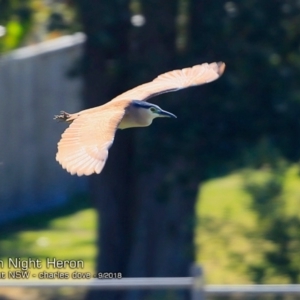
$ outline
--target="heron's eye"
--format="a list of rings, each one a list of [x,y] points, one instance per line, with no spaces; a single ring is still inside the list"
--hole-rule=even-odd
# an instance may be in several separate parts
[[[155,113],[159,112],[157,111],[159,110],[153,107],[151,107],[150,110],[151,112]]]

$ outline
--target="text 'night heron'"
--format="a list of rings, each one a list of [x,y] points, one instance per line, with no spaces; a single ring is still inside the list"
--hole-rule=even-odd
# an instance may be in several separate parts
[[[116,130],[134,127],[142,127],[149,126],[156,117],[172,117],[177,118],[172,113],[165,111],[156,105],[145,102],[150,98],[163,93],[174,91],[211,82],[219,78],[224,71],[226,65],[222,62],[205,63],[188,68],[168,72],[161,75],[152,81],[134,88],[118,96],[102,106],[84,110],[77,113],[71,114],[62,111],[60,115],[55,116],[55,119],[66,121],[71,124],[62,135],[62,137],[58,144],[58,151],[55,159],[62,165],[62,167],[72,174],[83,175],[90,175],[94,173],[100,173],[104,166],[108,156],[108,151],[113,142]]]

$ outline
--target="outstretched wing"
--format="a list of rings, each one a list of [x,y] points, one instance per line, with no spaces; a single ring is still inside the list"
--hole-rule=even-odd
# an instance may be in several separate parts
[[[118,96],[105,105],[85,110],[75,114],[69,115],[72,120],[71,124],[62,135],[62,137],[58,144],[58,151],[55,159],[62,165],[62,167],[72,174],[83,175],[89,175],[93,173],[100,173],[104,166],[108,156],[108,151],[112,144],[114,139],[115,132],[125,113],[125,110],[132,100],[146,100],[156,95],[186,88],[211,82],[219,78],[224,71],[226,65],[222,62],[206,63],[192,67],[165,73],[159,76],[151,82],[141,85]]]
[[[188,68],[180,70],[176,70],[165,73],[159,76],[152,81],[138,86],[114,98],[112,101],[127,100],[143,100],[145,101],[154,96],[164,93],[175,91],[193,86],[205,84],[215,80],[219,78],[223,73],[225,69],[225,63],[221,62],[214,62],[209,64],[205,63]]]
[[[62,135],[62,137],[58,144],[58,151],[55,159],[61,164],[63,168],[73,175],[76,174],[79,176],[88,175],[95,173],[99,174],[102,170],[108,157],[108,151],[113,142],[116,130],[125,112],[124,107],[120,106],[119,108],[115,106],[113,109],[104,109],[95,113],[83,114],[77,117],[65,131]]]

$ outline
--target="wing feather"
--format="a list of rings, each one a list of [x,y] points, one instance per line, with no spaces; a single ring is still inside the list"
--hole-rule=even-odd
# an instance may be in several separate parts
[[[175,91],[193,86],[200,85],[213,81],[217,79],[223,74],[225,67],[225,63],[221,62],[215,63],[205,63],[188,68],[180,70],[176,70],[165,73],[159,76],[152,81],[138,86],[114,98],[112,101],[129,100],[143,100],[145,101],[154,96],[164,93]]]
[[[115,106],[114,109],[106,109],[88,114],[82,114],[72,122],[62,135],[61,139],[58,144],[58,151],[55,159],[62,165],[62,167],[72,174],[76,174],[79,176],[95,173],[99,174],[102,170],[108,157],[108,151],[113,142],[116,130],[125,112],[124,108],[120,107],[117,110]]]

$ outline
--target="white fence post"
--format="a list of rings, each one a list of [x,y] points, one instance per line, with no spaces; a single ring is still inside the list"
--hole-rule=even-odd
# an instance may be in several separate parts
[[[191,267],[191,275],[193,279],[193,283],[191,289],[191,299],[194,300],[205,300],[204,281],[204,277],[203,270],[202,266],[196,265],[196,264]]]

